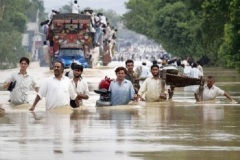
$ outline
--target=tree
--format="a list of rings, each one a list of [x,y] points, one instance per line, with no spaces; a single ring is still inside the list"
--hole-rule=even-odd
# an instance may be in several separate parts
[[[239,5],[240,7],[240,2],[237,0],[228,0],[228,12],[229,20],[224,26],[224,35],[223,39],[224,41],[220,48],[220,55],[222,55],[226,61],[227,66],[233,68],[237,68],[238,72],[240,72],[240,10]]]
[[[26,29],[26,24],[28,20],[33,21],[37,20],[36,19],[36,14],[38,9],[41,12],[39,13],[44,12],[43,1],[39,0],[26,0],[0,0],[0,22],[1,20],[0,27],[0,68],[9,68],[16,67],[16,65],[21,55],[22,56],[26,56],[26,52],[22,46],[21,41],[22,43],[22,34]]]
[[[69,0],[68,4],[65,5],[60,8],[59,11],[61,13],[72,13],[72,7],[73,3],[70,1]]]
[[[240,0],[223,0],[225,1],[210,0],[152,0],[150,4],[148,0],[130,0],[125,4],[128,11],[123,17],[124,23],[128,29],[130,29],[147,36],[162,44],[165,49],[175,55],[181,56],[188,55],[195,57],[196,60],[202,56],[208,56],[211,60],[213,65],[225,64],[229,67],[237,67],[240,73],[240,35]]]
[[[162,45],[166,50],[179,56],[185,54],[189,54],[194,55],[191,46],[192,42],[193,32],[190,25],[194,19],[194,15],[189,9],[187,3],[180,2],[175,0],[168,1],[160,0],[154,0],[150,3],[146,0],[130,0],[126,5],[127,9],[129,10],[124,16],[125,23],[128,28],[147,36],[162,44]]]
[[[18,32],[23,33],[26,29],[27,18],[24,14],[19,12],[15,12],[13,15],[13,17],[11,17],[9,21],[14,27]]]
[[[0,32],[0,68],[11,68],[16,67],[16,65],[18,61],[20,56],[25,56],[25,54],[21,45],[21,35],[19,32],[15,31],[11,32]]]
[[[42,22],[43,21],[46,19],[47,15],[45,12],[44,4],[42,0],[30,0],[32,1],[27,4],[26,13],[27,18],[28,16],[28,21],[33,22],[37,21],[36,20],[36,16],[38,10],[39,12],[39,18]]]

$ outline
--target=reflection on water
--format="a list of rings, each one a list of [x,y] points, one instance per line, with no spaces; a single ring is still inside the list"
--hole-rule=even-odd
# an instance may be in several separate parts
[[[107,159],[120,159],[124,158],[131,159],[154,159],[158,157],[162,158],[179,159],[209,159],[216,158],[225,159],[227,154],[233,159],[239,158],[240,144],[240,137],[239,132],[240,128],[239,119],[240,106],[225,106],[212,105],[185,106],[181,103],[168,103],[163,104],[157,103],[136,107],[132,107],[132,109],[119,109],[100,108],[94,113],[87,110],[75,110],[70,114],[65,114],[41,111],[33,113],[24,111],[6,113],[5,116],[0,118],[1,128],[1,146],[5,146],[0,151],[0,159],[18,159],[19,156],[23,159],[76,159],[80,156],[89,159],[99,159],[99,155]],[[10,154],[13,150],[16,154]],[[36,157],[36,155],[41,155],[41,157]]]
[[[22,160],[63,159],[69,159],[73,160],[82,159],[87,160],[106,159],[113,160],[124,159],[133,160],[138,159],[153,160],[160,159],[183,160],[210,160],[214,159],[221,160],[238,160],[240,155],[240,104],[229,104],[227,100],[220,96],[217,103],[200,103],[196,104],[191,92],[184,92],[183,88],[177,88],[174,96],[173,101],[158,103],[149,103],[141,102],[127,106],[107,107],[94,108],[98,96],[93,93],[89,101],[85,101],[81,109],[62,108],[56,111],[46,112],[44,108],[44,99],[33,113],[28,111],[29,105],[21,106],[14,108],[9,107],[7,101],[8,93],[4,91],[0,92],[1,107],[5,108],[5,115],[0,116],[0,143],[1,147],[0,152],[0,159],[7,160],[13,160],[18,159]],[[228,92],[240,103],[240,92],[237,87]],[[91,71],[88,71],[86,77],[92,85],[94,81],[90,76]],[[226,80],[219,83],[220,84],[224,83],[224,87],[231,86],[231,82]],[[236,79],[236,75],[225,72],[225,75],[232,76]],[[33,101],[35,96],[33,91],[30,100]],[[106,70],[107,73],[114,70],[112,69]],[[237,81],[240,82],[239,76]]]

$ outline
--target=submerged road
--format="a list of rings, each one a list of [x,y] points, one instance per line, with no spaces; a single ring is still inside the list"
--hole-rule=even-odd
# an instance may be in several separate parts
[[[141,102],[125,106],[95,108],[95,102],[99,97],[92,91],[98,87],[98,82],[107,75],[112,78],[116,77],[113,69],[117,66],[124,66],[124,62],[113,62],[107,67],[101,67],[97,69],[85,69],[82,76],[87,79],[91,92],[91,98],[84,102],[84,106],[74,111],[65,109],[54,112],[45,112],[44,99],[38,105],[35,112],[29,112],[27,104],[16,108],[11,108],[7,101],[9,97],[9,92],[5,91],[0,91],[0,105],[6,109],[5,115],[0,116],[0,143],[1,147],[0,152],[0,160],[11,160],[22,159],[27,160],[58,159],[67,159],[76,160],[80,159],[89,160],[94,160],[98,159],[111,160],[125,159],[130,160],[140,160],[144,159],[149,160],[163,159],[176,160],[210,160],[214,159],[221,160],[238,160],[240,156],[240,104],[230,104],[224,97],[219,97],[216,102],[200,103],[196,104],[192,92],[185,92],[183,88],[177,88],[172,101],[160,103],[149,103]],[[235,71],[216,68],[204,68],[205,75],[211,74],[217,77],[217,85],[228,92],[239,103],[240,101],[240,76]],[[37,63],[31,63],[28,72],[35,76],[40,84],[44,78],[54,74],[46,68],[40,68]],[[0,71],[3,78],[0,83],[14,71],[19,69],[8,70]],[[33,91],[30,92],[30,103],[34,100],[36,93]]]

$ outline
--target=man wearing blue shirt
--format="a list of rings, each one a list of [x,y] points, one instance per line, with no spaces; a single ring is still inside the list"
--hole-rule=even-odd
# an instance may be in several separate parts
[[[125,79],[125,74],[126,76],[127,70],[123,67],[118,67],[115,71],[117,77],[115,81],[114,79],[111,83],[109,87],[109,91],[111,91],[111,104],[112,106],[119,105],[124,105],[128,104],[130,100],[137,100],[137,95],[135,94],[133,85],[131,82],[131,81]]]

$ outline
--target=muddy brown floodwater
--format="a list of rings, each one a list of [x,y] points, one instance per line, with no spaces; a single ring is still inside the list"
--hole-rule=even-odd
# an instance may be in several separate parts
[[[155,160],[159,159],[178,160],[239,160],[240,154],[240,104],[231,104],[223,97],[218,97],[215,102],[201,103],[196,104],[192,92],[185,92],[183,88],[177,88],[172,101],[157,103],[150,103],[140,102],[125,106],[95,108],[95,101],[99,98],[92,90],[96,89],[100,80],[106,75],[115,78],[114,67],[119,66],[124,66],[124,62],[113,62],[107,67],[103,67],[96,69],[84,69],[83,77],[88,81],[91,92],[90,100],[84,101],[84,105],[79,109],[73,111],[70,109],[60,109],[56,111],[46,112],[44,105],[44,100],[40,101],[34,113],[28,111],[29,105],[24,105],[11,108],[8,103],[9,92],[5,91],[0,91],[0,106],[5,109],[5,114],[0,114],[0,160],[58,160],[62,159],[71,160],[94,160],[98,159],[111,160],[125,159],[130,160]],[[217,85],[228,92],[239,103],[240,101],[240,76],[234,70],[227,70],[220,68],[204,68],[204,72],[205,76],[212,74],[217,77]],[[36,63],[32,63],[28,71],[34,75],[39,83],[46,77],[53,73],[46,68],[40,68]],[[13,71],[18,69],[0,71],[1,77],[5,78]],[[32,90],[29,95],[31,104],[35,97],[36,93]],[[4,79],[0,79],[0,83],[3,83]]]

